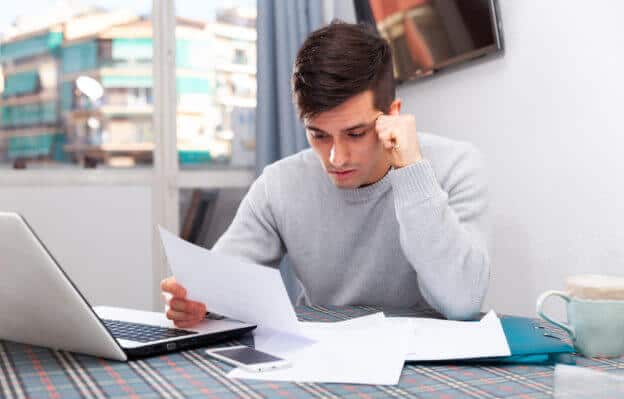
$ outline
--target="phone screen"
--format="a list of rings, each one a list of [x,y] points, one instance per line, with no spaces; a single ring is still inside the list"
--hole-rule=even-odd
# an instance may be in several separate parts
[[[282,359],[260,351],[254,349],[249,347],[240,348],[224,349],[214,350],[213,352],[218,354],[224,357],[234,360],[246,365],[250,365],[259,363],[263,363],[276,361],[280,361],[284,359]]]

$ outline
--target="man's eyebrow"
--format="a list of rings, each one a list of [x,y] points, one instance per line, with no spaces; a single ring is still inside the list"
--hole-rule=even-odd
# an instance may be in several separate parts
[[[319,128],[315,127],[311,125],[307,125],[306,124],[305,129],[315,131],[321,133],[327,134],[328,133]]]
[[[347,132],[363,128],[368,127],[372,125],[371,123],[360,123],[344,129],[342,130],[346,132]]]
[[[348,132],[359,129],[364,128],[371,126],[374,122],[372,123],[359,123],[355,125],[345,128],[340,131],[344,132]],[[327,134],[328,133],[321,129],[311,125],[306,125],[305,128],[309,130],[315,131],[321,133]]]

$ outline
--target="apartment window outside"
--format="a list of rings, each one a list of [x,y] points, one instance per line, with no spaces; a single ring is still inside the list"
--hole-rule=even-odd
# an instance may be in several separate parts
[[[56,3],[31,0],[23,4],[5,5],[0,26],[0,161],[5,167],[30,168],[69,166],[109,168],[150,166],[153,162],[153,135],[145,121],[153,114],[152,77],[153,49],[153,27],[151,19],[151,1],[132,2],[132,8],[122,1],[94,1]],[[177,140],[179,164],[181,169],[214,168],[253,168],[255,159],[256,53],[256,1],[241,0],[225,3],[210,1],[181,0],[176,3],[176,44]]]
[[[153,112],[151,101],[151,51],[152,29],[150,17],[152,2],[144,0],[123,3],[119,1],[48,2],[32,0],[23,2],[5,4],[0,22],[0,73],[1,78],[0,161],[4,167],[20,169],[56,168],[63,167],[109,168],[150,166],[152,162],[153,141],[151,132],[145,132],[145,119],[150,119]]]
[[[215,2],[198,3],[188,0],[179,0],[176,4],[177,23],[176,28],[176,69],[178,102],[177,125],[177,138],[180,169],[217,168],[253,168],[255,163],[256,56],[256,1],[240,0],[225,3]]]

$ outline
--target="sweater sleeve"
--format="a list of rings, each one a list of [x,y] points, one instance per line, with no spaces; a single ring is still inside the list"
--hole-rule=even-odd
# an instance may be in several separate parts
[[[488,286],[490,266],[487,248],[487,218],[486,181],[480,156],[475,148],[460,155],[445,178],[445,190],[439,185],[429,160],[424,159],[412,165],[391,171],[390,176],[394,194],[395,213],[400,227],[400,245],[407,259],[417,272],[420,291],[430,305],[450,319],[469,319],[479,312]]]
[[[271,267],[278,268],[285,251],[283,242],[279,233],[275,219],[268,196],[266,181],[266,176],[263,174],[254,182],[242,201],[231,224],[226,231],[215,244],[212,249],[219,252],[243,258],[249,261]]]

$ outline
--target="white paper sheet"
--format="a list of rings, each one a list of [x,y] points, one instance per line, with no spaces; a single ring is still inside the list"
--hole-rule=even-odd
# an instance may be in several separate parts
[[[409,347],[406,360],[423,361],[466,359],[490,357],[507,356],[511,354],[501,323],[494,311],[489,311],[479,322],[469,321],[455,321],[421,318],[387,318],[396,324],[410,324],[412,332],[409,338]]]
[[[258,349],[265,350],[291,361],[293,365],[288,368],[258,373],[235,369],[228,373],[228,377],[263,380],[309,382],[393,385],[398,383],[402,371],[407,348],[407,341],[410,331],[407,325],[399,326],[385,322],[383,315],[379,314],[338,323],[302,323],[301,330],[304,335],[318,342],[298,349],[285,349],[274,342],[264,341],[256,345]]]
[[[255,348],[278,356],[287,356],[292,352],[303,349],[304,347],[317,342],[316,336],[320,334],[326,334],[330,331],[335,334],[339,334],[343,331],[347,331],[352,328],[364,328],[377,325],[384,322],[385,318],[382,312],[347,320],[338,322],[306,322],[301,324],[299,335],[293,335],[265,328],[258,328],[253,331],[254,341]]]
[[[237,258],[216,253],[183,240],[159,226],[160,235],[168,262],[177,281],[185,287],[189,299],[205,303],[209,311],[248,323],[256,324],[261,327],[280,331],[297,335],[299,331],[299,323],[286,291],[279,270],[243,261]]]

